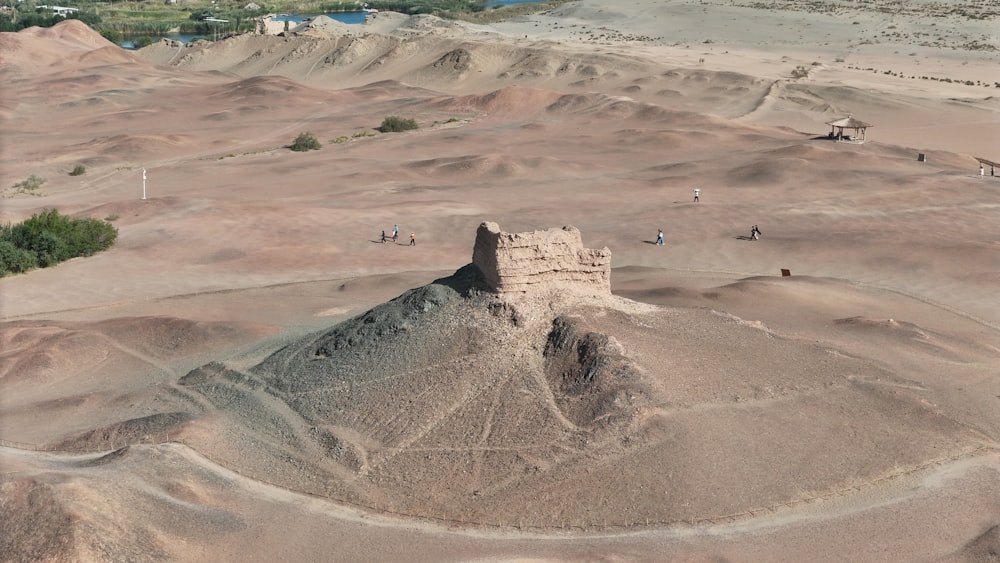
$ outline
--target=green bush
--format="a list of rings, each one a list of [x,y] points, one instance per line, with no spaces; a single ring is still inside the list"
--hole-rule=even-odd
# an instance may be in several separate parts
[[[312,150],[317,150],[321,148],[320,142],[309,132],[303,132],[305,133],[300,133],[293,143],[289,148],[294,151],[298,151],[300,152]]]
[[[78,219],[62,216],[55,210],[45,210],[16,225],[8,225],[0,227],[0,275],[23,272],[36,267],[47,267],[75,257],[92,255],[113,245],[117,238],[118,230],[107,222],[89,218]]]
[[[4,240],[0,242],[0,277],[12,274],[22,273],[28,271],[37,267],[37,259],[34,253],[28,250],[16,247],[11,241]]]
[[[392,132],[399,132],[418,129],[418,125],[416,121],[412,119],[404,119],[397,116],[389,116],[384,119],[382,123],[377,129],[381,132],[385,133]]]
[[[86,170],[85,166],[81,164],[77,164],[69,174],[71,176],[77,176],[85,174]]]
[[[124,38],[123,32],[117,30],[111,29],[107,29],[100,32],[101,36],[113,43],[118,44],[122,42]]]

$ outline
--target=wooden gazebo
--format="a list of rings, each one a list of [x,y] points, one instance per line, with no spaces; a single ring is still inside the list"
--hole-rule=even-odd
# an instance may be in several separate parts
[[[984,175],[983,168],[985,166],[989,166],[990,170],[989,174],[991,177],[995,176],[996,167],[1000,167],[1000,162],[998,162],[983,158],[979,157],[974,157],[980,163],[981,169],[981,174]]]
[[[850,115],[849,116],[826,123],[831,126],[831,131],[829,137],[838,141],[843,141],[861,143],[865,141],[866,129],[872,125],[857,119]],[[853,134],[844,135],[844,129],[853,130]]]

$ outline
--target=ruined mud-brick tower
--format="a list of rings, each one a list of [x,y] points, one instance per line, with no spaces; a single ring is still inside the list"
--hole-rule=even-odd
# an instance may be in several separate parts
[[[580,230],[572,226],[524,233],[508,233],[501,231],[499,225],[493,222],[483,222],[478,228],[473,254],[473,264],[479,268],[489,289],[497,294],[523,294],[541,292],[558,289],[563,290],[581,291],[589,294],[610,295],[610,275],[611,253],[608,248],[588,249],[583,247]]]

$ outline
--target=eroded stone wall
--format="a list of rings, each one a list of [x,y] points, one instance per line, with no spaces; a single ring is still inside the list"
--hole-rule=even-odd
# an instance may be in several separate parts
[[[500,294],[541,292],[556,289],[567,289],[597,294],[610,294],[610,273],[611,253],[609,249],[588,249],[583,247],[580,230],[571,226],[555,229],[522,233],[507,233],[502,231],[497,223],[485,222],[478,227],[473,254],[473,262],[481,271],[490,290]]]

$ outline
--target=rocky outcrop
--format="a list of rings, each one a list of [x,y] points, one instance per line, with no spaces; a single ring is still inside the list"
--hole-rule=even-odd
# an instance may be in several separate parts
[[[502,231],[497,223],[485,222],[479,226],[473,252],[473,263],[481,272],[488,289],[499,294],[523,294],[541,292],[556,289],[564,289],[589,293],[610,295],[610,273],[611,253],[608,248],[588,249],[583,247],[580,230],[571,226],[555,229],[522,233],[507,233]]]

